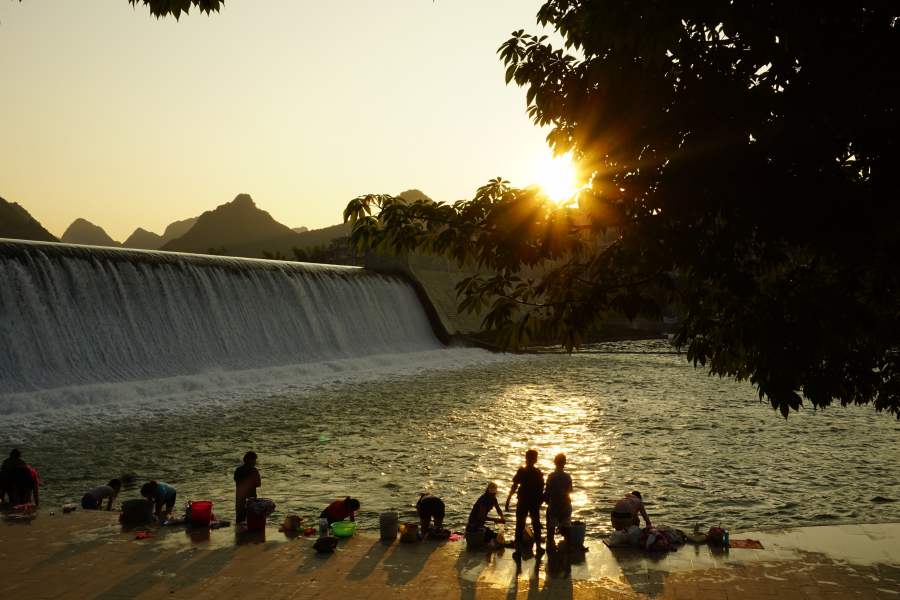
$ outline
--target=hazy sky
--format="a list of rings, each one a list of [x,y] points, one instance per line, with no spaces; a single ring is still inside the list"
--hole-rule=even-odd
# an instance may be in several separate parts
[[[438,200],[469,198],[479,186],[498,174],[520,186],[536,182],[539,165],[550,160],[545,135],[525,116],[525,90],[504,84],[504,68],[495,51],[516,29],[539,32],[534,18],[542,0],[328,0],[229,0],[221,13],[155,20],[144,7],[132,10],[126,0],[75,2],[28,0],[0,4],[0,196],[23,205],[56,236],[78,217],[87,218],[121,242],[138,226],[159,233],[171,221],[196,216],[246,191],[260,207],[288,226],[322,227],[340,222],[347,201],[363,193],[394,193],[416,187]]]

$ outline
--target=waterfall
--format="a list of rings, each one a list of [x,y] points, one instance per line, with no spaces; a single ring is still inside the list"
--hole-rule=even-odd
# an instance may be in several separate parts
[[[435,336],[414,290],[404,281],[357,268],[286,262],[3,240],[0,244],[0,413],[18,409],[4,406],[4,398],[36,397],[49,390],[89,387],[93,393],[60,395],[55,401],[95,402],[101,385],[134,382],[287,367],[338,361],[351,371],[353,362],[378,355],[398,355],[445,349]]]

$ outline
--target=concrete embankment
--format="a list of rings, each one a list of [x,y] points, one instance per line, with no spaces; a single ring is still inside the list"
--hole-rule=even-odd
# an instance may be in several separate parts
[[[649,553],[630,547],[611,549],[595,541],[587,553],[549,553],[540,560],[528,555],[516,562],[509,551],[466,550],[465,542],[381,542],[373,530],[342,539],[336,554],[320,555],[311,549],[314,538],[279,531],[272,525],[264,532],[248,532],[244,527],[201,530],[184,527],[122,526],[111,513],[78,511],[65,515],[58,509],[43,507],[28,513],[4,513],[0,537],[0,556],[4,565],[2,597],[87,600],[187,598],[196,599],[290,599],[354,600],[377,599],[416,600],[420,598],[458,600],[533,598],[552,600],[658,598],[686,599],[791,598],[795,599],[900,598],[900,524],[826,526],[739,533],[732,538],[759,540],[765,549],[725,549],[689,544],[669,553]],[[142,532],[158,536],[150,539],[134,539]]]

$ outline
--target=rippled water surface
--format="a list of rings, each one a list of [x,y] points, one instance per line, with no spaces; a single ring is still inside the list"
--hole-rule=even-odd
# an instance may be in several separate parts
[[[180,499],[213,499],[222,515],[232,518],[233,473],[245,451],[256,450],[264,486],[259,493],[275,499],[279,514],[317,515],[328,502],[348,494],[361,499],[363,523],[374,528],[379,512],[395,508],[413,520],[413,505],[420,491],[432,491],[446,500],[450,526],[461,528],[473,502],[491,479],[498,482],[504,495],[527,447],[540,451],[539,467],[549,473],[555,453],[566,452],[574,481],[577,516],[588,521],[590,536],[608,532],[608,513],[614,500],[629,489],[642,490],[653,522],[687,527],[695,523],[722,524],[731,529],[803,522],[900,521],[900,423],[869,408],[803,410],[786,421],[760,402],[751,386],[711,378],[672,353],[633,353],[668,351],[660,341],[594,346],[595,353],[517,357],[489,364],[365,382],[355,382],[269,397],[239,398],[216,407],[172,412],[145,407],[133,416],[89,425],[67,424],[7,428],[4,442],[18,446],[42,476],[44,503],[77,502],[84,490],[126,472],[135,474],[139,483],[153,477],[176,486]],[[134,485],[122,498],[138,496]]]

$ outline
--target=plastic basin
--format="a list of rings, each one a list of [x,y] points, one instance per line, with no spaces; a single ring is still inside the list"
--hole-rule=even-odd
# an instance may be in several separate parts
[[[355,530],[356,526],[356,522],[334,522],[331,526],[335,536],[343,537],[352,536]]]
[[[482,546],[484,543],[484,539],[486,530],[482,528],[475,531],[465,531],[465,539],[467,548],[476,548]]]

